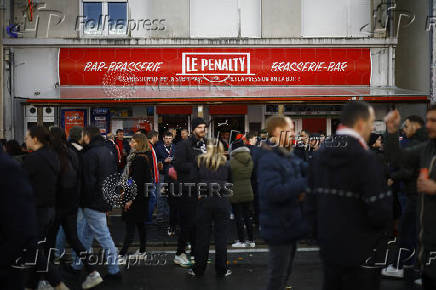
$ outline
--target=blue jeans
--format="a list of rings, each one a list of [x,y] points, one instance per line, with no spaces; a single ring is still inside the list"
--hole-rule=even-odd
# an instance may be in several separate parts
[[[58,231],[56,238],[56,247],[55,256],[57,257],[61,257],[65,252],[65,247],[66,237],[63,229],[62,226],[61,226]]]
[[[156,194],[157,198],[157,219],[161,220],[160,221],[164,220],[168,220],[169,214],[168,197],[168,193],[166,193],[163,197],[160,191],[158,185]],[[164,181],[164,175],[160,175],[160,180],[163,181]]]
[[[418,223],[418,218],[417,205],[418,199],[417,195],[409,195],[405,197],[405,202],[403,210],[400,221],[399,230],[398,245],[402,250],[399,254],[399,268],[401,268],[405,265],[414,265],[416,261],[416,253],[415,253],[417,245],[418,233],[417,227]]]
[[[108,227],[105,213],[94,210],[85,207],[82,211],[84,220],[83,229],[80,233],[80,227],[78,221],[78,230],[79,238],[86,249],[91,249],[93,240],[95,238],[105,252],[105,263],[108,267],[108,272],[111,274],[115,274],[119,272],[118,259],[118,251],[113,241]],[[75,261],[72,266],[76,270],[80,270],[83,266],[81,261],[75,254]],[[79,221],[79,214],[78,219]]]
[[[157,195],[157,187],[159,187],[155,184],[155,188],[156,189],[149,193],[149,202],[148,213],[148,217],[145,223],[146,224],[152,224],[152,217],[154,209],[156,205]]]

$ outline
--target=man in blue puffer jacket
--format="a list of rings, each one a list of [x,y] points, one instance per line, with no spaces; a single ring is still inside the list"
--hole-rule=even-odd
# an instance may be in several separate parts
[[[267,119],[267,129],[270,139],[262,145],[262,149],[258,154],[258,187],[259,195],[261,235],[269,246],[269,278],[267,290],[284,289],[292,270],[292,265],[296,250],[296,242],[306,234],[308,229],[303,220],[300,203],[307,186],[307,180],[304,176],[304,162],[286,149],[290,147],[290,140],[294,135],[293,124],[289,118],[274,116]]]

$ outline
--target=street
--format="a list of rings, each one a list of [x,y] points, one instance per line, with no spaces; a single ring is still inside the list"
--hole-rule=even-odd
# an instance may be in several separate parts
[[[204,276],[200,278],[191,277],[186,274],[187,270],[173,264],[172,261],[174,254],[167,254],[167,265],[142,265],[138,266],[134,265],[127,270],[123,268],[123,279],[119,282],[104,283],[95,289],[109,289],[113,290],[118,289],[157,290],[162,289],[185,290],[215,289],[224,290],[228,289],[253,290],[258,290],[265,289],[267,276],[267,252],[242,253],[229,253],[228,257],[233,274],[227,278],[219,279],[215,277],[213,262],[213,255],[209,255],[212,259],[212,264],[209,264]],[[293,272],[290,279],[290,286],[296,290],[304,290],[321,289],[322,283],[322,274],[321,263],[319,259],[317,251],[298,251],[295,259]],[[382,280],[381,290],[405,290],[418,289],[420,288],[408,287],[404,281],[386,280]],[[72,289],[80,289],[80,283],[85,277],[82,271],[82,278],[78,279],[71,274],[63,274],[67,284]]]

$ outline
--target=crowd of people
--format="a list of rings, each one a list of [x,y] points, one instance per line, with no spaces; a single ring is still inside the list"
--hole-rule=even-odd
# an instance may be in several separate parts
[[[7,289],[68,289],[54,263],[67,242],[73,251],[73,263],[62,269],[77,274],[84,268],[87,274],[81,286],[87,290],[105,281],[122,280],[119,260],[129,258],[129,250],[137,230],[140,243],[135,256],[147,255],[147,225],[154,222],[168,224],[167,235],[178,237],[174,263],[188,269],[187,276],[202,277],[208,264],[210,240],[213,231],[215,243],[215,270],[217,277],[225,278],[232,274],[227,262],[230,220],[234,220],[238,239],[230,245],[235,248],[255,248],[257,228],[269,250],[267,290],[285,289],[289,282],[298,240],[314,238],[319,245],[324,274],[323,289],[379,289],[381,276],[404,278],[405,269],[415,269],[419,274],[417,281],[425,289],[436,289],[436,172],[433,168],[436,157],[436,106],[428,109],[425,122],[420,116],[407,116],[402,127],[399,112],[395,110],[386,115],[386,135],[371,134],[375,117],[374,109],[366,102],[350,102],[344,105],[339,126],[333,136],[303,131],[296,135],[290,117],[272,116],[266,120],[266,129],[262,133],[221,132],[218,139],[207,138],[207,122],[201,118],[193,118],[190,131],[170,129],[160,136],[158,132],[140,130],[127,139],[121,129],[103,136],[96,127],[72,127],[67,134],[63,128],[34,127],[27,130],[24,147],[14,140],[6,141],[0,154],[0,170],[3,201],[0,211],[2,253],[0,276]],[[125,224],[125,235],[121,249],[116,248],[106,219],[113,206],[106,197],[103,183],[114,174],[136,185],[136,194],[132,198],[120,189],[122,217]],[[90,260],[94,239],[98,242],[106,258],[107,274],[103,278]],[[391,264],[385,261],[387,250],[394,243],[397,249]]]

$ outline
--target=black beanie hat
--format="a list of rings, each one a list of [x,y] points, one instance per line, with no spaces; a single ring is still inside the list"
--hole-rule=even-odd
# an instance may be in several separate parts
[[[198,118],[194,118],[191,123],[191,130],[194,131],[199,125],[204,124],[207,126],[207,124],[203,118],[196,117]]]

